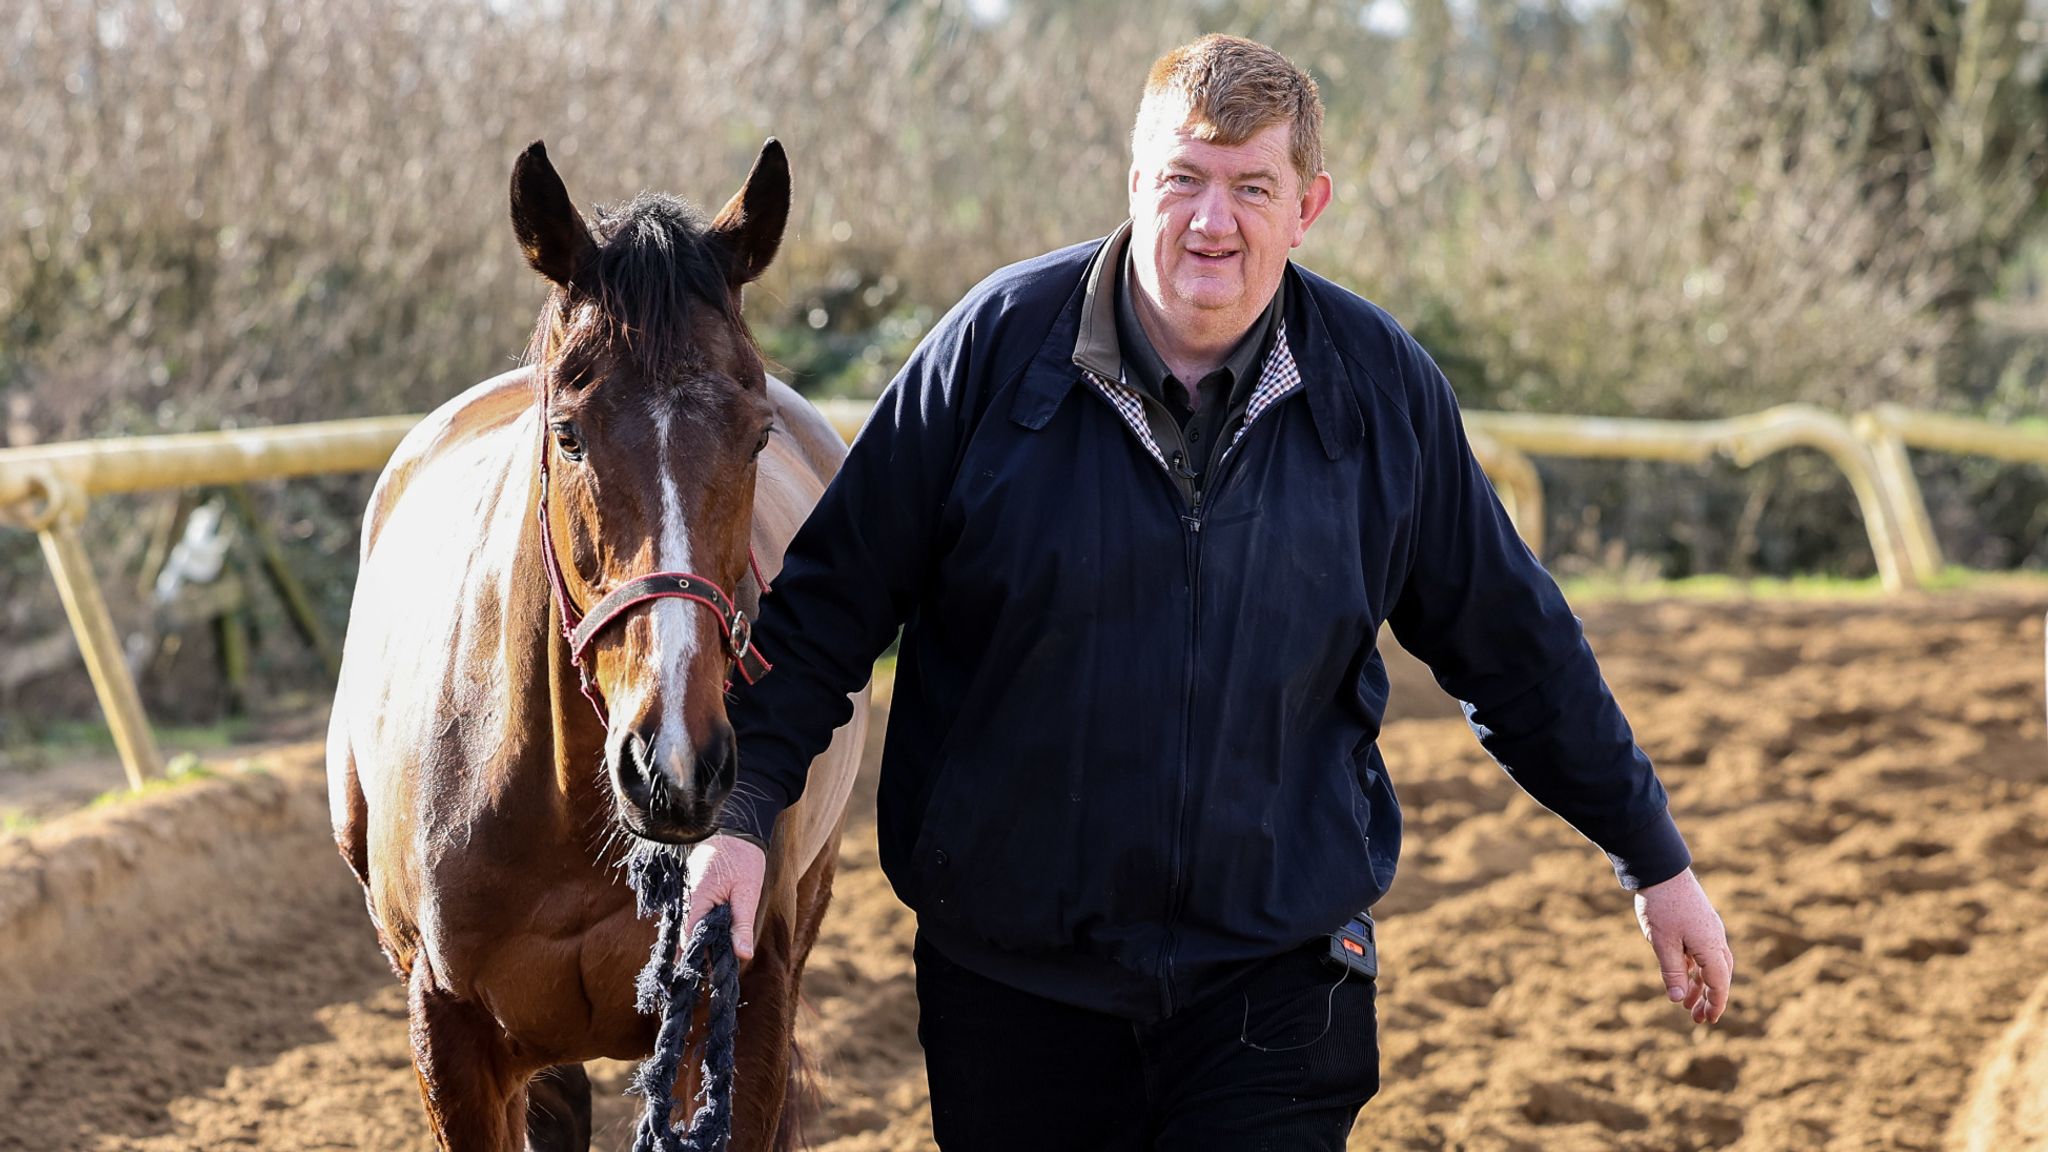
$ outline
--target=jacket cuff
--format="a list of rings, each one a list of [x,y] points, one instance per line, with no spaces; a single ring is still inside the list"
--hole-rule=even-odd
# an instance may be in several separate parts
[[[768,841],[763,837],[731,827],[720,827],[716,834],[749,843],[766,854],[770,847]]]
[[[1607,853],[1622,887],[1631,892],[1647,888],[1676,876],[1691,865],[1690,852],[1667,808],[1659,811],[1655,818],[1624,835],[1610,840],[1601,846]]]
[[[743,770],[738,781],[723,803],[717,819],[719,831],[738,834],[763,846],[771,839],[775,824],[781,813],[793,802],[794,798],[783,798],[763,780],[749,777]]]

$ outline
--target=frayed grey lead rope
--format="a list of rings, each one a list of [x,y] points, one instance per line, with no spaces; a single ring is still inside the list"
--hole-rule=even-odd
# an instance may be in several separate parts
[[[656,944],[636,984],[636,1006],[641,1013],[660,1017],[655,1052],[637,1069],[631,1090],[645,1097],[645,1106],[635,1133],[633,1152],[722,1152],[731,1140],[735,1042],[737,1029],[738,963],[732,944],[730,907],[714,906],[684,943],[682,936],[689,896],[682,858],[670,851],[643,851],[630,862],[629,876],[641,917],[659,915]],[[685,1128],[672,1124],[674,1086],[682,1066],[700,991],[709,992],[709,1025],[704,1045],[697,1105]]]

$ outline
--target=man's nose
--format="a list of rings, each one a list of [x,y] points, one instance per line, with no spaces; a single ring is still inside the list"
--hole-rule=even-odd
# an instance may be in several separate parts
[[[1208,237],[1228,236],[1237,231],[1233,205],[1228,189],[1218,184],[1210,184],[1201,191],[1196,200],[1189,225],[1191,230]]]

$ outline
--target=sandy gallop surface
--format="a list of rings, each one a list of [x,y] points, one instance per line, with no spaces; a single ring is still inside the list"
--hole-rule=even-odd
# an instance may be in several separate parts
[[[1978,1064],[2048,970],[2048,735],[2044,735],[2042,599],[1981,594],[1881,604],[1679,603],[1592,606],[1586,624],[1607,675],[1668,785],[1704,882],[1723,910],[1740,960],[1734,1007],[1718,1028],[1697,1028],[1664,999],[1654,963],[1602,856],[1513,787],[1412,663],[1396,666],[1396,712],[1383,744],[1408,820],[1404,866],[1382,914],[1384,1092],[1362,1113],[1352,1148],[1418,1150],[1944,1149]],[[302,896],[253,906],[134,989],[86,1009],[44,1004],[36,1028],[0,1031],[0,1149],[428,1149],[407,1053],[402,995],[375,949],[359,897],[313,828],[306,839]],[[824,1070],[825,1110],[810,1127],[817,1148],[882,1152],[930,1147],[908,951],[913,925],[880,876],[873,846],[871,761],[848,829],[832,913],[809,969],[807,1034]],[[625,1148],[632,1124],[620,1066],[598,1067],[600,1148]],[[317,789],[311,767],[278,772]]]

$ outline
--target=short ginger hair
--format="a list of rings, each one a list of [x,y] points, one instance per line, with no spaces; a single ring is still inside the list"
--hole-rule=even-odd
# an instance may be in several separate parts
[[[1249,39],[1211,33],[1163,54],[1150,68],[1131,134],[1135,156],[1148,132],[1188,128],[1196,138],[1230,147],[1240,144],[1276,123],[1291,123],[1290,159],[1305,189],[1324,165],[1320,136],[1324,110],[1315,81],[1278,51]]]

